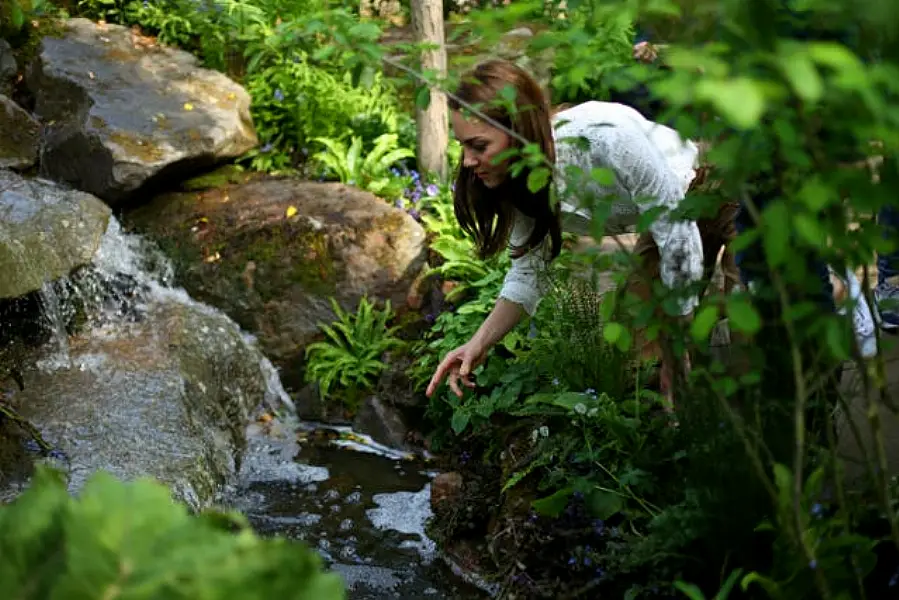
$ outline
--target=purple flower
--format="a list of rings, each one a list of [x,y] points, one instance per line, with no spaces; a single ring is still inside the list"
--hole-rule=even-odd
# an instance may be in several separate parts
[[[431,313],[430,313],[425,316],[425,318],[426,322],[430,324],[434,323],[436,319],[435,315]]]
[[[274,91],[273,96],[276,101],[279,102],[283,101],[285,97],[283,91],[279,88]]]
[[[417,221],[420,221],[421,216],[419,211],[415,209],[411,209],[407,212],[411,217]]]
[[[261,152],[266,153],[271,151],[273,147],[272,143],[268,142],[270,143],[266,143],[261,149]]]
[[[403,207],[403,203],[402,199],[397,199],[394,204],[395,204],[396,207],[402,209]]]
[[[417,182],[420,180],[420,176],[419,172],[413,170],[412,172],[411,170],[411,176],[413,180],[413,181]]]
[[[437,185],[433,184],[429,184],[426,189],[426,192],[429,197],[433,197],[439,194],[439,189]]]

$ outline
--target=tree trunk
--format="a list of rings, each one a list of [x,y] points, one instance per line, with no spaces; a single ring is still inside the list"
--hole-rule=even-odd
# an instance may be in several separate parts
[[[419,171],[437,173],[442,177],[446,177],[448,169],[447,160],[447,148],[449,140],[448,120],[449,121],[447,98],[443,92],[431,89],[429,106],[424,109],[417,109],[418,154]],[[441,79],[446,76],[447,66],[443,13],[443,0],[411,0],[412,22],[417,42],[438,46],[433,50],[428,50],[423,53],[421,59],[421,70],[425,73],[435,74]]]

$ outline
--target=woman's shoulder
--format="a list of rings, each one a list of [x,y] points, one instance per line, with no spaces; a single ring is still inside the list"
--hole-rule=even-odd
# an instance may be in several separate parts
[[[620,103],[591,100],[576,105],[557,112],[553,117],[554,124],[563,126],[569,124],[585,126],[605,123],[616,125],[645,122],[646,118],[633,107]]]

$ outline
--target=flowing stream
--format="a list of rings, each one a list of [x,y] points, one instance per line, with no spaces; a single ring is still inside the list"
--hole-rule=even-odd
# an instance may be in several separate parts
[[[368,437],[344,428],[324,428],[295,419],[292,403],[271,363],[259,353],[258,368],[266,380],[265,404],[278,415],[272,422],[251,424],[247,429],[248,447],[241,460],[238,476],[216,495],[219,504],[241,510],[262,535],[280,535],[306,542],[323,556],[329,566],[344,576],[352,599],[405,598],[480,598],[485,596],[451,572],[439,558],[433,542],[425,535],[425,523],[430,516],[429,483],[434,474],[423,458],[377,444]],[[138,395],[152,396],[154,390],[132,380],[110,356],[119,340],[153,315],[147,307],[163,302],[178,303],[226,320],[215,308],[195,302],[181,289],[173,286],[173,267],[161,253],[140,236],[124,233],[116,220],[112,219],[92,267],[66,280],[46,285],[39,293],[44,322],[52,337],[36,368],[45,372],[88,371],[123,382],[117,393],[119,405],[129,405]],[[92,341],[89,350],[74,348],[64,329],[76,305],[84,308],[87,332],[78,336]],[[224,338],[224,329],[208,332],[210,344],[215,344],[217,335]],[[182,496],[188,498],[196,492],[185,482]],[[152,444],[153,432],[141,433],[144,444]],[[243,342],[255,346],[253,338],[241,331]],[[223,353],[235,344],[222,342]],[[127,428],[127,413],[118,417]],[[152,360],[142,355],[138,361]]]

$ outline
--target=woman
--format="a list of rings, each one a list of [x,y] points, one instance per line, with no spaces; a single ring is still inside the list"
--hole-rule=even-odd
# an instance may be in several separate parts
[[[485,361],[488,351],[516,326],[525,313],[533,316],[543,292],[541,273],[561,250],[561,213],[552,205],[549,185],[533,194],[527,187],[527,172],[512,176],[508,161],[498,162],[497,157],[525,142],[536,144],[547,159],[556,165],[554,183],[562,201],[561,207],[572,223],[590,218],[582,199],[613,196],[624,202],[616,206],[643,211],[660,206],[673,210],[684,197],[695,175],[694,164],[698,153],[695,144],[682,142],[675,131],[647,120],[629,106],[590,101],[553,115],[540,87],[527,72],[507,61],[490,60],[475,67],[464,79],[451,102],[453,132],[463,147],[463,160],[456,180],[455,213],[463,229],[473,237],[479,254],[486,258],[508,247],[513,261],[494,309],[470,341],[449,353],[438,366],[426,392],[430,397],[445,378],[456,395],[463,396],[459,383],[472,389],[470,372]],[[658,252],[661,281],[670,288],[680,288],[702,279],[704,251],[697,221],[672,219],[663,213],[637,245],[642,253]],[[594,168],[610,169],[615,180],[601,184],[592,180],[573,181],[566,176],[567,166],[578,166],[588,176]],[[698,302],[695,297],[683,300],[680,313],[686,317]],[[508,87],[515,91],[513,112],[503,103]],[[473,105],[488,119],[466,114]],[[672,362],[668,356],[663,361],[663,374]],[[709,258],[713,265],[718,253]]]

